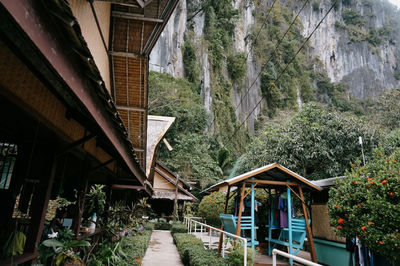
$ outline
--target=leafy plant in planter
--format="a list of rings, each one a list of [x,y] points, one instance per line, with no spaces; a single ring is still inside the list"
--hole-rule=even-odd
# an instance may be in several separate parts
[[[62,264],[67,265],[84,265],[83,261],[79,258],[79,254],[73,248],[80,247],[85,247],[90,246],[90,243],[84,240],[75,240],[74,235],[70,230],[66,229],[66,230],[59,231],[57,238],[52,239],[48,239],[42,242],[39,249],[40,251],[40,257],[44,265],[52,256],[52,262],[51,264],[55,263],[57,266]]]
[[[352,165],[352,169],[346,173],[346,178],[342,180],[338,183],[336,188],[331,189],[330,194],[330,199],[328,203],[331,225],[335,226],[337,235],[353,238],[352,237],[358,236],[363,244],[376,254],[383,256],[397,264],[400,262],[400,154],[398,148],[390,157],[385,155],[383,151],[378,149],[375,152],[373,159],[364,166],[360,166],[360,161]]]
[[[89,192],[87,195],[87,210],[89,215],[91,215],[95,212],[98,216],[102,214],[103,214],[105,206],[106,200],[106,194],[104,190],[105,186],[106,185],[102,185],[96,184],[91,187]]]

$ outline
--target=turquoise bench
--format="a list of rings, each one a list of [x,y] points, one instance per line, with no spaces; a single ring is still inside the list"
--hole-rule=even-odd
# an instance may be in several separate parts
[[[235,235],[236,233],[236,229],[238,217],[233,216],[235,215],[224,214],[220,214],[220,218],[223,226],[223,230],[227,232]],[[241,219],[241,230],[251,230],[251,216],[242,216]],[[251,238],[246,238],[247,240],[247,246],[251,246],[252,242],[251,243]],[[258,241],[254,241],[254,245],[258,245]],[[253,227],[256,229],[259,227]]]
[[[305,219],[293,218],[292,220],[291,218],[292,236],[292,248],[296,250],[291,254],[296,255],[297,255],[300,250],[303,249],[305,239],[306,235],[306,226]],[[289,228],[282,228],[278,239],[272,239],[272,237],[267,237],[266,240],[272,243],[274,243],[273,247],[269,250],[272,250],[277,244],[280,245],[289,246]]]

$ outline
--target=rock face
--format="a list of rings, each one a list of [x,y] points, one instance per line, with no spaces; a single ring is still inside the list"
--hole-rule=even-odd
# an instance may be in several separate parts
[[[341,3],[330,13],[310,40],[311,48],[311,55],[320,63],[316,68],[323,69],[328,75],[332,82],[341,82],[348,85],[350,94],[356,98],[364,98],[373,97],[381,94],[384,90],[400,86],[400,81],[395,78],[396,71],[400,72],[400,35],[392,36],[388,39],[382,39],[379,45],[373,46],[367,41],[351,41],[347,30],[334,25],[339,22],[344,25],[342,14],[343,10],[354,9],[367,18],[365,28],[373,27],[377,29],[381,28],[387,23],[388,15],[387,5],[380,0],[353,0],[351,6],[346,6]],[[247,40],[251,25],[255,22],[252,12],[254,8],[249,0],[233,0],[232,5],[240,11],[235,30],[233,51],[242,52],[247,55],[247,71],[245,79],[241,85],[234,85],[234,90],[231,94],[232,103],[236,110],[236,116],[241,122],[245,119],[261,99],[259,73],[261,67],[255,63],[251,50],[251,44]],[[181,0],[154,49],[150,58],[150,66],[151,70],[168,73],[175,77],[184,77],[182,50],[187,24],[187,9],[186,0]],[[212,93],[213,85],[210,78],[210,69],[208,52],[206,43],[203,38],[204,24],[204,13],[201,12],[193,18],[191,31],[194,32],[199,62],[200,67],[201,93],[204,99],[204,105],[211,114],[213,104]],[[318,8],[310,4],[302,11],[299,17],[303,25],[302,34],[306,38],[326,13],[331,4],[331,0],[314,0],[320,4]],[[262,102],[251,115],[247,125],[251,133],[254,127],[254,121],[262,107]],[[298,96],[298,104],[301,105],[301,100]]]
[[[353,5],[350,7],[340,4],[337,9],[332,11],[311,38],[312,55],[320,60],[324,69],[327,73],[332,82],[341,82],[347,84],[352,95],[357,98],[366,98],[376,96],[380,94],[386,89],[396,87],[400,85],[399,81],[395,79],[394,74],[400,63],[400,36],[392,35],[390,41],[384,41],[376,48],[372,47],[368,41],[356,42],[351,42],[347,31],[336,27],[335,24],[338,21],[344,24],[342,16],[343,11],[350,8],[359,11],[361,15],[368,16],[367,27],[371,27],[380,28],[384,26],[388,15],[381,1],[372,1],[370,5],[366,5],[361,2]],[[330,6],[330,1],[322,1],[318,11],[313,10],[312,5],[301,12],[301,20],[304,27],[302,33],[305,37],[309,35],[326,13]]]

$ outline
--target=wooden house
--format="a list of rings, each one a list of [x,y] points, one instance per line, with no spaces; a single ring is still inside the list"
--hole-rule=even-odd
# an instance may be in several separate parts
[[[145,172],[147,117],[148,61],[150,52],[179,0],[108,0],[96,1],[74,0],[63,1],[59,0],[34,1],[28,0],[0,0],[0,172],[1,176],[0,197],[2,205],[2,214],[0,218],[0,243],[4,244],[8,233],[18,230],[24,233],[26,240],[21,252],[0,261],[0,265],[30,263],[38,256],[37,247],[42,238],[45,217],[49,200],[62,193],[66,197],[72,197],[75,189],[82,198],[90,184],[98,183],[107,184],[107,197],[111,197],[111,187],[128,186],[149,195],[153,193],[152,185],[147,179]],[[81,210],[75,210],[73,229],[78,235],[80,224]],[[16,207],[22,215],[23,219],[13,216]]]

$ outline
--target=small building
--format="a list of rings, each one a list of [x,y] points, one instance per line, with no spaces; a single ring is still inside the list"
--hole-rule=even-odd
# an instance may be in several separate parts
[[[195,201],[198,199],[190,193],[191,186],[187,183],[175,173],[168,169],[167,167],[157,160],[157,152],[160,144],[168,130],[176,119],[173,117],[159,116],[149,115],[148,118],[147,144],[146,175],[153,187],[153,193],[151,203],[153,210],[158,214],[172,215],[175,199],[178,201],[178,205],[182,206],[184,201]]]

